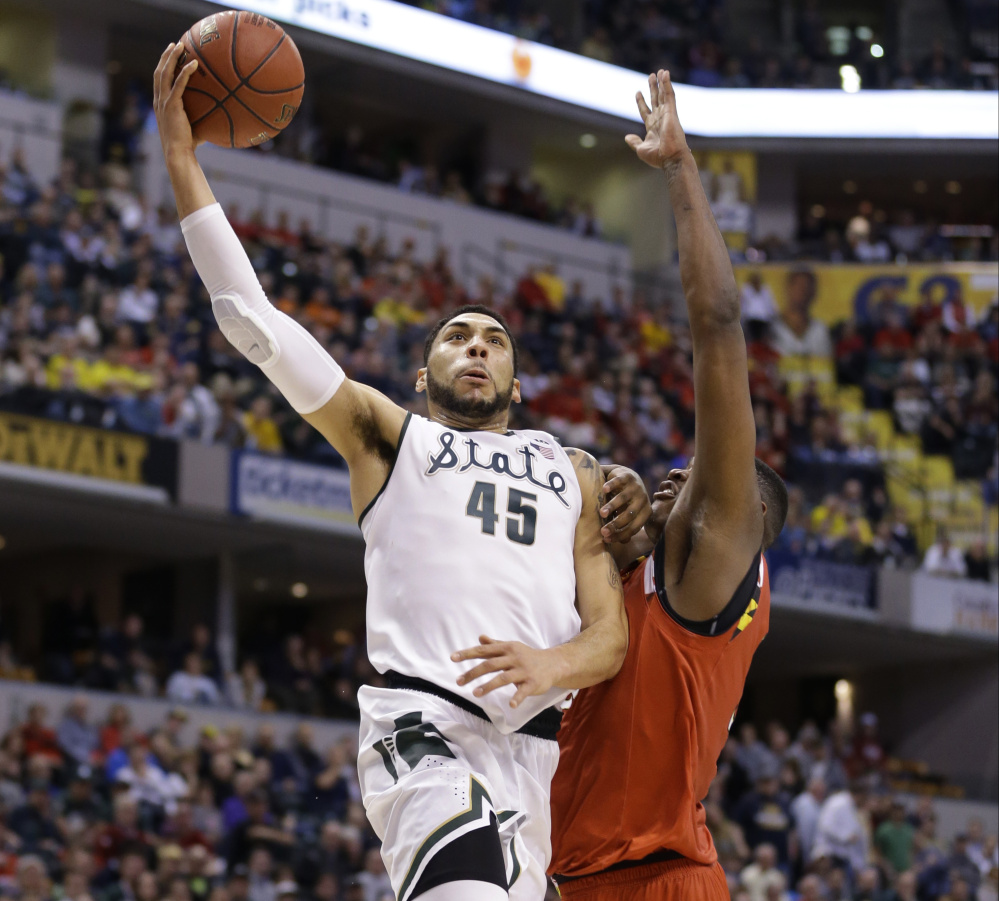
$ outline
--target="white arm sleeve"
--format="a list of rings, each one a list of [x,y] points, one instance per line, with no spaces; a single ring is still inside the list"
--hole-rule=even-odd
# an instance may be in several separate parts
[[[345,379],[343,370],[308,331],[269,302],[247,256],[218,203],[198,210],[183,219],[181,226],[191,258],[211,297],[213,313],[225,337],[249,360],[258,366],[300,415],[315,412],[332,398]]]

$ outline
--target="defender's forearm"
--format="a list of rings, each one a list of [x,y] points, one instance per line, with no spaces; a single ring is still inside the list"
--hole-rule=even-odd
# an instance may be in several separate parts
[[[688,149],[667,163],[664,170],[676,222],[681,278],[686,299],[692,334],[695,339],[703,328],[740,322],[740,307],[738,293],[729,253],[705,195],[695,160]]]

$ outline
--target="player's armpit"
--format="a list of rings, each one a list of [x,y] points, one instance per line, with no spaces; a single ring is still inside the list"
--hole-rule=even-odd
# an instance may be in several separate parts
[[[355,515],[359,516],[382,488],[394,462],[403,428],[406,421],[407,412],[375,389],[348,379],[330,400],[319,409],[303,416],[346,459],[350,472],[351,499]]]

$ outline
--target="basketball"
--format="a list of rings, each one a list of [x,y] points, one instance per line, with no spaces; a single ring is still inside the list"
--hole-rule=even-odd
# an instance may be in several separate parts
[[[249,12],[224,11],[207,16],[192,26],[181,39],[185,50],[178,69],[193,58],[199,63],[184,92],[183,101],[195,138],[225,147],[244,148],[261,144],[275,137],[289,124],[298,109],[304,90],[304,67],[296,45],[280,26],[264,16]]]

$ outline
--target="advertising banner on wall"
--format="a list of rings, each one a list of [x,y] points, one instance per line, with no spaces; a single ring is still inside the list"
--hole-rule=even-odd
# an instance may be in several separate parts
[[[962,635],[999,641],[999,593],[993,584],[973,581],[938,578],[917,572],[912,579],[911,607],[913,628],[937,633]]]
[[[358,536],[359,530],[354,519],[351,505],[349,476],[346,470],[339,470],[246,451],[234,451],[231,512],[251,517],[305,527],[322,529]]]
[[[93,489],[103,482],[111,494],[117,486],[142,486],[161,490],[164,499],[176,496],[178,455],[176,442],[150,436],[93,428],[0,411],[0,467],[11,465],[24,468],[24,477],[47,473],[60,475],[58,483],[68,487],[79,487],[85,484]]]
[[[789,273],[805,269],[813,273],[816,279],[815,299],[811,311],[813,316],[828,323],[834,323],[855,316],[862,319],[879,301],[885,288],[889,286],[897,290],[897,302],[915,306],[926,292],[938,303],[959,294],[981,316],[999,293],[999,265],[992,263],[939,263],[913,265],[817,264],[789,264],[736,265],[736,277],[741,289],[753,271],[758,271],[774,295],[778,310],[783,309]]]
[[[779,607],[789,607],[831,615],[870,620],[877,618],[874,568],[836,563],[789,555],[775,556],[771,560],[768,555],[772,603]]]
[[[469,75],[636,122],[635,91],[648,89],[648,75],[388,0],[215,0],[220,6],[248,10],[319,33]],[[994,113],[995,94],[970,91],[869,91],[707,88],[675,85],[685,128],[689,134],[723,137],[804,137],[997,139],[999,131]]]

